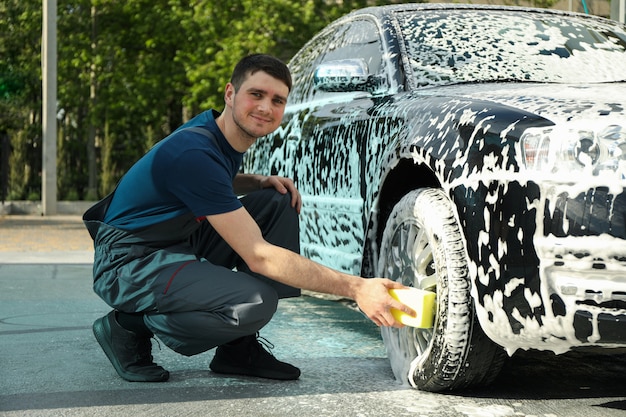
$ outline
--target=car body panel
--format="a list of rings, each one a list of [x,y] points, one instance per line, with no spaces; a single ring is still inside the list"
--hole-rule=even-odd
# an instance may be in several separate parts
[[[305,256],[342,271],[371,277],[376,270],[377,246],[391,195],[420,186],[442,187],[454,202],[464,235],[472,279],[472,293],[481,326],[488,336],[512,354],[517,349],[542,349],[561,353],[579,345],[626,346],[626,171],[623,165],[614,172],[596,174],[586,171],[548,173],[527,168],[521,137],[529,128],[590,129],[599,131],[610,125],[626,125],[626,82],[568,84],[503,81],[417,86],[408,81],[411,66],[402,57],[393,22],[381,16],[375,25],[381,33],[382,70],[387,79],[381,90],[332,93],[309,99],[298,98],[288,106],[282,125],[275,134],[259,140],[246,160],[245,170],[293,177],[304,199],[301,221],[302,252]],[[374,8],[344,18],[347,27],[357,19],[374,19]],[[310,53],[312,66],[332,57]],[[419,6],[415,10],[439,10],[450,6]],[[478,6],[451,6],[466,11]]]

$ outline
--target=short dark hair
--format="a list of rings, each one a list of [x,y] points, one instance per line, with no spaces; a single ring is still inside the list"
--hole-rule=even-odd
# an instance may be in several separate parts
[[[236,64],[231,77],[231,82],[237,91],[247,78],[257,72],[262,71],[275,78],[285,83],[290,91],[292,87],[292,80],[290,72],[287,66],[277,58],[270,55],[262,54],[252,54],[243,58]]]

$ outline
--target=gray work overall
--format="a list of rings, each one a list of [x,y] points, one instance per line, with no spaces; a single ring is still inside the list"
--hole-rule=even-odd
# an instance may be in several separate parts
[[[143,312],[145,323],[155,335],[174,351],[190,357],[243,336],[254,334],[270,321],[277,308],[278,299],[300,295],[300,290],[277,282],[251,272],[242,260],[215,231],[206,220],[199,222],[190,214],[133,232],[124,231],[102,222],[112,194],[89,209],[82,218],[94,241],[95,252],[93,269],[94,291],[111,307],[127,313]],[[298,215],[290,204],[291,194],[282,195],[271,188],[251,193],[241,198],[241,202],[258,224],[266,241],[299,253],[299,234]]]

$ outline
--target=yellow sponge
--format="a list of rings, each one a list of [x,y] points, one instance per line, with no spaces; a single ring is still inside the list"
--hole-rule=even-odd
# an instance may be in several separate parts
[[[390,289],[389,292],[392,297],[411,308],[416,312],[416,316],[413,317],[399,310],[391,308],[391,312],[395,319],[405,325],[418,328],[432,328],[436,309],[436,293],[416,288],[407,288],[405,289]]]

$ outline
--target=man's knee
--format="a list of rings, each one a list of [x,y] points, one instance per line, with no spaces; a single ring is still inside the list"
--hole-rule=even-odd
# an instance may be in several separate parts
[[[249,329],[254,330],[250,334],[259,330],[269,322],[276,312],[279,298],[276,290],[268,285],[263,285],[256,292],[255,298],[248,304],[237,306],[238,314],[238,321],[237,326],[243,329]]]
[[[265,189],[250,193],[243,197],[240,201],[253,216],[255,212],[262,216],[265,213],[290,213],[297,215],[295,208],[291,206],[292,197],[291,193],[282,194],[273,189]]]
[[[284,210],[295,211],[295,209],[292,205],[292,194],[288,192],[284,194],[278,192],[274,192],[274,198],[276,201],[278,206]]]

